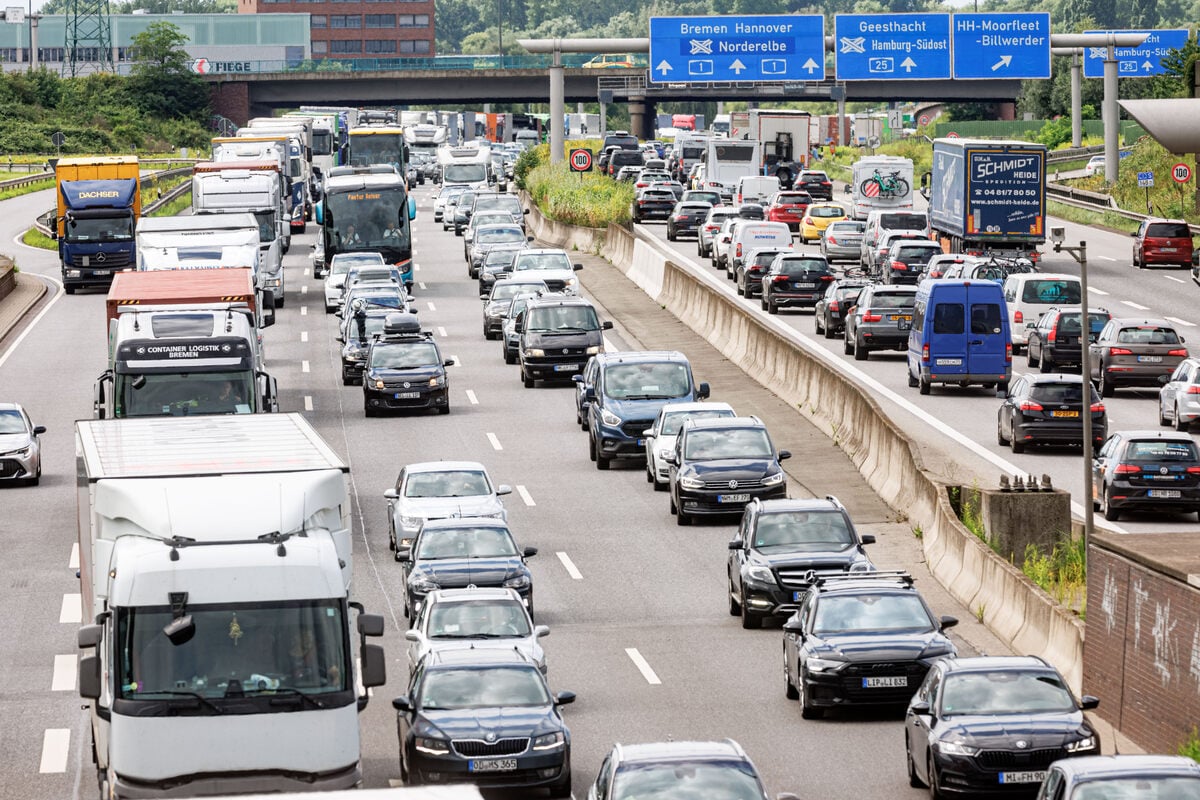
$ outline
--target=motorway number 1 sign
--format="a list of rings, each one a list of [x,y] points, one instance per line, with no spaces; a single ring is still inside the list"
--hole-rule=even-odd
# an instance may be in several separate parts
[[[571,171],[578,172],[586,172],[592,170],[593,160],[593,153],[589,150],[580,148],[571,150],[570,155],[570,165]]]
[[[1185,163],[1181,162],[1175,164],[1172,169],[1172,176],[1175,182],[1180,183],[1187,183],[1191,178],[1191,168]]]

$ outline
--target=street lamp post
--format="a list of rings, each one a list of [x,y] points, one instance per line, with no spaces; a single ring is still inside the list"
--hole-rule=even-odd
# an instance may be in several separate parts
[[[500,57],[501,67],[504,62],[503,39],[502,27],[503,21],[503,17],[502,6],[503,0],[497,0],[497,19],[498,41],[498,53]]]

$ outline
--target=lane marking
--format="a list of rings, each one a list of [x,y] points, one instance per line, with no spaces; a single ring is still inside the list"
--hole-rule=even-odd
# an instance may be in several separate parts
[[[574,580],[582,580],[583,576],[574,563],[565,552],[559,551],[556,554],[569,576]]]
[[[1195,327],[1194,323],[1179,318],[1168,316],[1164,317],[1164,318],[1179,325],[1186,327]]]
[[[487,432],[486,436],[496,452],[504,449],[495,434],[491,432]]]
[[[619,352],[619,347],[618,349],[606,335],[602,340],[603,342],[605,352]]]
[[[625,652],[650,685],[660,685],[661,681],[649,664],[636,648],[625,648]]]
[[[311,396],[304,396],[304,410],[309,412],[313,411],[313,401]]]
[[[427,288],[426,284],[423,282],[418,282],[418,285],[421,290],[426,290]]]
[[[76,684],[78,658],[77,654],[61,654],[54,657],[54,662],[51,691],[74,691]]]
[[[303,305],[300,309],[300,313],[302,316],[306,316],[308,312],[308,307]]]
[[[60,611],[60,623],[65,624],[80,624],[83,618],[81,593],[64,593]]]
[[[413,266],[414,272],[417,272],[421,270],[421,267],[417,264],[415,262]]]
[[[526,506],[531,507],[537,506],[535,502],[525,486],[523,485],[516,485],[516,490]]]
[[[1180,284],[1184,284],[1187,282],[1182,279],[1167,275],[1162,276],[1162,277]]]
[[[462,362],[460,358],[455,354],[451,354],[450,359],[454,361],[454,366],[462,366]]]
[[[302,275],[305,277],[308,277],[310,271],[308,267],[304,267],[302,271]],[[301,290],[304,291],[304,289]]]
[[[25,339],[58,301],[65,295],[61,282],[49,276],[36,275],[35,278],[46,280],[58,287],[57,291],[47,302],[44,308],[33,318],[29,324],[4,353],[0,358],[0,367],[2,367]]]
[[[1090,293],[1091,293],[1103,296],[1108,296],[1109,292],[1099,289],[1093,286],[1089,285],[1088,289]]]
[[[1118,260],[1114,257],[1112,257],[1105,255],[1100,255],[1099,257],[1103,259],[1111,261],[1114,261]]]
[[[302,373],[310,373],[310,362],[306,360],[303,360],[301,365]]]
[[[300,293],[303,295],[308,293],[309,288],[308,285],[301,285],[300,289]]]
[[[429,301],[427,301],[427,307],[429,311],[434,312],[436,311],[436,307],[433,302]]]
[[[1144,311],[1149,310],[1148,307],[1139,304],[1131,301],[1126,300],[1122,300],[1121,303],[1137,310]]]
[[[437,329],[439,336],[444,338],[447,337],[447,333],[445,327],[439,326]]]
[[[302,343],[308,341],[308,332],[303,330],[300,334],[300,340]]]
[[[71,553],[69,559],[68,568],[74,570],[78,570],[80,566],[80,554],[78,541],[72,544]]]
[[[478,405],[478,400],[476,395],[473,390],[467,389],[465,393],[471,405]]]
[[[47,729],[44,733],[43,745],[39,772],[43,774],[60,773],[65,773],[69,754],[71,729]]]

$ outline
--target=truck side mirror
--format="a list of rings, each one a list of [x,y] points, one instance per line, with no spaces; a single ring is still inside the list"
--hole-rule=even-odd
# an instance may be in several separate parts
[[[97,700],[101,697],[103,685],[102,680],[102,667],[100,658],[95,655],[83,656],[79,661],[79,690],[80,696],[86,699]]]
[[[415,198],[409,197],[407,202],[408,212],[408,218],[410,221],[416,219],[417,215],[417,207]]]
[[[710,396],[710,385],[706,382],[701,382],[698,387],[697,392],[697,398],[706,399]]]
[[[384,632],[384,619],[381,615],[373,614],[359,614],[357,617],[357,627],[360,634],[364,636],[369,636],[373,637],[382,636]]]
[[[360,653],[361,661],[361,682],[364,688],[386,685],[386,662],[382,646],[371,644],[367,644],[362,646]],[[365,695],[358,698],[359,711],[365,708],[369,697]]]

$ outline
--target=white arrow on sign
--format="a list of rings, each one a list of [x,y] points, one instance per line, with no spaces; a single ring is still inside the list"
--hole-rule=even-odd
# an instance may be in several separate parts
[[[1142,67],[1145,71],[1149,71],[1153,70],[1154,66],[1149,60],[1143,62]]]
[[[809,72],[810,76],[819,66],[811,57],[802,65],[802,68]]]
[[[740,76],[741,72],[747,68],[739,59],[735,59],[730,66],[731,70],[736,74]]]
[[[656,70],[660,71],[664,76],[669,70],[670,72],[673,68],[665,59],[656,66]]]
[[[1003,67],[1005,68],[1010,65],[1013,57],[1010,55],[1000,56],[999,61],[991,67],[991,71],[996,71]]]
[[[905,72],[911,73],[911,70],[917,65],[910,57],[906,57],[905,61],[902,61],[900,65],[907,71]]]

